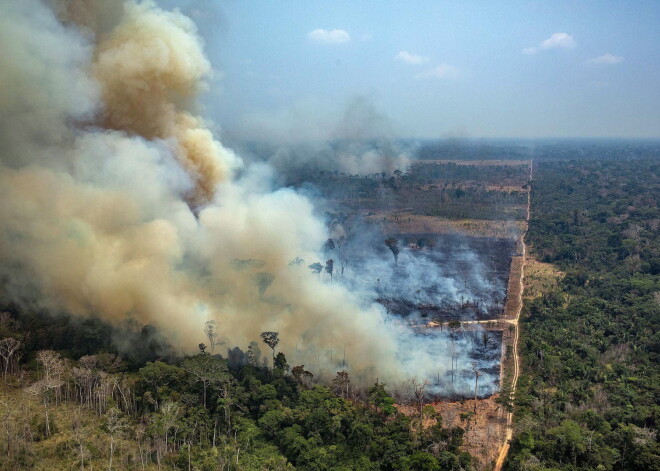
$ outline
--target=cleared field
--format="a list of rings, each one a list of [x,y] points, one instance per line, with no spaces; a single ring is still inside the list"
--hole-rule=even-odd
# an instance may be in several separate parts
[[[450,219],[433,216],[418,215],[406,210],[398,211],[377,210],[364,213],[365,219],[381,229],[385,233],[411,234],[422,233],[449,234],[457,233],[477,237],[509,238],[516,241],[524,228],[524,221],[504,220],[458,219]]]
[[[479,238],[456,234],[419,233],[390,235],[397,241],[398,252],[396,264],[389,249],[383,244],[360,244],[358,250],[351,246],[345,250],[347,267],[343,274],[342,281],[362,291],[371,288],[376,295],[377,299],[390,313],[403,317],[416,317],[446,321],[494,319],[501,316],[504,306],[511,257],[515,244],[513,240],[505,238]]]
[[[525,286],[524,297],[527,299],[532,299],[540,296],[557,286],[558,282],[564,274],[555,268],[552,264],[540,262],[533,259],[528,259],[525,268]]]

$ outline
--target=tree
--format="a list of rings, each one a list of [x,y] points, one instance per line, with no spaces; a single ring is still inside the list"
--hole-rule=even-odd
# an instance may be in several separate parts
[[[330,238],[324,243],[323,248],[324,253],[326,253],[330,251],[335,249],[335,244],[333,240],[333,239]]]
[[[90,451],[85,445],[86,438],[89,436],[89,432],[85,429],[79,409],[75,409],[71,424],[72,426],[73,438],[75,442],[76,446],[75,452],[78,456],[80,460],[80,467],[81,471],[84,471],[84,467],[85,459],[91,455]]]
[[[0,357],[2,357],[3,363],[3,376],[6,384],[6,378],[9,368],[11,364],[12,358],[21,346],[21,342],[11,337],[8,337],[0,340]]]
[[[56,392],[56,400],[58,397],[57,392],[64,383],[61,378],[65,367],[64,363],[59,353],[49,350],[43,350],[38,352],[37,357],[38,361],[41,365],[43,370],[43,377],[24,390],[28,393],[35,396],[41,396],[43,402],[45,415],[46,437],[50,436],[50,423],[48,409],[49,392],[52,390]]]
[[[274,368],[278,370],[284,371],[288,371],[289,369],[289,365],[283,352],[278,352],[275,358],[274,363]]]
[[[338,257],[340,261],[340,265],[341,264],[342,258],[341,249],[343,245],[344,245],[346,241],[346,237],[343,235],[339,237],[336,246],[337,244],[338,252]],[[342,266],[342,272],[343,270],[343,264]]]
[[[343,370],[338,372],[336,376],[333,380],[332,383],[335,389],[335,391],[340,393],[343,398],[347,398],[349,393],[350,383],[349,373]]]
[[[549,438],[554,441],[553,447],[557,460],[561,462],[563,456],[569,457],[572,461],[574,467],[577,467],[577,457],[586,451],[586,438],[581,427],[575,422],[571,420],[565,420],[558,426],[551,429],[547,432]]]
[[[226,364],[223,360],[212,355],[200,354],[195,356],[184,359],[181,365],[182,368],[190,374],[194,383],[201,383],[203,388],[203,406],[206,407],[207,401],[207,390],[210,385],[221,382],[226,379],[228,373]]]
[[[213,320],[210,320],[205,323],[204,332],[209,340],[211,348],[211,352],[213,353],[216,345],[219,334],[217,330],[218,328],[217,321]]]
[[[462,325],[460,321],[452,320],[453,321],[449,321],[448,324],[449,329],[450,329],[455,332],[456,331],[461,328],[461,324]]]
[[[142,399],[145,404],[153,405],[155,410],[159,410],[161,402],[166,400],[178,391],[182,390],[184,386],[189,380],[189,374],[185,369],[159,361],[153,363],[149,362],[142,368],[139,371],[140,389],[145,391],[142,395]]]
[[[425,452],[418,451],[411,455],[409,459],[408,457],[406,470],[407,469],[419,471],[439,471],[445,468],[441,468],[436,458],[430,454]]]
[[[176,424],[183,412],[181,405],[173,401],[166,401],[161,407],[158,416],[158,422],[162,431],[165,435],[165,447],[167,451],[169,440],[169,430]]]
[[[246,354],[247,360],[249,365],[254,366],[258,366],[261,355],[261,353],[258,345],[256,341],[252,341],[248,347]]]
[[[487,348],[489,344],[489,337],[488,332],[484,331],[482,334],[481,338],[484,349],[484,350],[487,349]]]
[[[323,269],[323,266],[319,261],[308,266],[308,268],[309,268],[316,273],[320,280],[320,274]]]
[[[456,333],[461,327],[461,322],[459,321],[453,320],[448,322],[448,327],[450,330],[450,339],[451,343],[450,347],[451,355],[451,365],[452,379],[452,383],[454,382],[455,374],[455,363],[457,363],[456,355],[457,351],[455,341],[456,343]]]
[[[513,412],[513,398],[512,398],[510,385],[506,382],[502,382],[504,383],[500,386],[500,390],[498,396],[495,401],[498,404],[502,406],[506,412]]]
[[[398,256],[400,252],[400,249],[398,245],[398,240],[395,238],[390,237],[384,241],[385,245],[389,248],[393,255],[395,262],[395,266],[398,262]]]
[[[478,387],[478,379],[481,375],[482,374],[477,368],[477,364],[476,362],[472,362],[472,369],[475,375],[475,379],[474,400],[474,412],[476,415],[477,409]]]
[[[262,297],[273,282],[276,278],[271,273],[263,272],[259,272],[254,275],[254,281],[257,287],[260,297]]]
[[[325,271],[331,276],[331,280],[332,282],[333,275],[334,263],[333,259],[328,259],[326,262]]]
[[[466,423],[465,431],[467,439],[467,437],[471,427],[472,421],[475,415],[475,411],[468,411],[470,412],[465,412],[460,414],[460,420]]]
[[[367,402],[375,407],[377,411],[381,412],[383,415],[388,416],[395,414],[397,410],[394,405],[395,403],[394,399],[389,396],[385,390],[383,383],[376,382],[369,390]]]
[[[275,367],[275,349],[280,341],[278,332],[269,331],[265,331],[260,334],[263,341],[265,343],[272,349],[273,366]]]
[[[304,369],[304,365],[300,365],[293,367],[291,371],[292,375],[297,382],[301,385],[306,387],[310,386],[314,375],[310,372]]]
[[[105,428],[108,432],[110,436],[110,443],[109,470],[112,470],[114,450],[114,440],[116,435],[119,434],[128,427],[128,421],[122,412],[114,407],[107,412],[105,420]]]
[[[423,409],[426,391],[429,384],[427,378],[420,382],[416,378],[410,379],[410,383],[413,389],[413,393],[419,410],[420,418],[420,431],[422,427],[423,417]]]

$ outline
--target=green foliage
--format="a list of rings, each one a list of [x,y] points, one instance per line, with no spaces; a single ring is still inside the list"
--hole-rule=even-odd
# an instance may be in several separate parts
[[[284,354],[285,353],[280,352],[276,355],[274,365],[275,365],[275,369],[279,370],[282,372],[288,371],[289,369],[289,365]]]
[[[415,452],[412,456],[405,460],[402,469],[406,470],[425,471],[440,471],[441,469],[440,465],[437,459],[432,455],[428,453],[422,452]]]
[[[221,469],[244,470],[364,470],[471,469],[469,456],[459,451],[463,435],[463,429],[445,429],[435,411],[426,410],[426,416],[436,418],[436,425],[422,431],[414,431],[409,418],[399,413],[382,383],[377,383],[369,389],[366,402],[353,402],[338,396],[328,387],[311,385],[311,380],[300,381],[305,372],[303,365],[297,370],[300,379],[288,375],[284,353],[277,352],[274,371],[242,363],[231,369],[220,355],[200,354],[183,359],[179,365],[149,361],[126,379],[123,373],[94,373],[89,359],[75,365],[77,374],[64,380],[60,390],[47,392],[50,433],[46,430],[44,402],[35,396],[33,406],[11,408],[12,414],[30,413],[27,435],[20,421],[6,434],[0,435],[0,448],[10,450],[7,457],[0,456],[0,465],[8,469],[39,466],[43,457],[55,452],[67,465],[52,465],[51,469],[88,468],[108,468],[112,456],[114,469],[186,469],[209,470]],[[58,406],[53,399],[67,395],[65,391],[78,391]],[[42,454],[34,454],[35,443],[43,447]],[[67,406],[66,421],[57,410]],[[11,448],[3,442],[8,434],[12,439]],[[112,393],[101,401],[98,394]]]
[[[395,414],[398,410],[394,406],[395,402],[394,399],[389,396],[385,390],[385,385],[382,383],[377,383],[368,390],[368,403],[373,405],[377,411],[382,413],[383,415],[388,416]]]
[[[512,443],[507,469],[649,470],[660,469],[660,448],[658,444],[660,381],[659,361],[660,339],[657,330],[660,323],[660,243],[658,225],[660,218],[660,166],[657,160],[544,162],[536,167],[532,191],[532,212],[528,240],[536,257],[555,264],[566,273],[558,288],[525,304],[520,344],[524,368],[516,395],[517,432]]]

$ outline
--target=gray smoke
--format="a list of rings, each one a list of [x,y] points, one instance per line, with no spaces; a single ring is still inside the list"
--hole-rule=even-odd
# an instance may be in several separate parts
[[[277,170],[283,184],[297,184],[323,171],[344,173],[352,175],[366,175],[383,172],[390,174],[397,169],[403,171],[409,166],[416,148],[415,144],[399,142],[395,137],[394,126],[389,118],[378,111],[371,99],[360,96],[350,99],[338,116],[321,120],[316,115],[317,111],[313,108],[301,108],[274,119],[270,117],[260,116],[249,118],[239,128],[229,131],[230,142],[251,162],[266,162]]]
[[[181,13],[164,11],[153,2],[82,0],[69,1],[0,0],[0,220],[0,279],[7,280],[0,295],[3,301],[30,301],[43,309],[84,317],[94,316],[119,326],[128,319],[157,326],[180,351],[192,353],[203,338],[204,322],[215,320],[228,345],[248,346],[263,331],[280,331],[281,345],[291,364],[302,364],[330,375],[345,366],[361,385],[372,383],[376,377],[394,383],[413,377],[444,377],[451,368],[447,344],[434,341],[419,348],[418,335],[389,321],[375,291],[317,279],[306,264],[325,259],[320,247],[330,235],[311,201],[292,189],[273,189],[272,169],[247,163],[215,138],[205,120],[196,113],[196,97],[207,85],[211,70],[194,23]],[[370,172],[401,157],[387,151],[380,158],[348,153],[335,162],[347,169]],[[337,351],[348,351],[339,365]],[[307,261],[300,265],[289,263],[298,257]]]

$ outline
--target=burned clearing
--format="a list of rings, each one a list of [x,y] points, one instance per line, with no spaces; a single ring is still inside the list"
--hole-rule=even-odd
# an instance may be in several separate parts
[[[436,329],[426,329],[417,333],[431,356],[438,359],[439,364],[443,359],[448,363],[444,365],[438,364],[438,371],[427,379],[428,383],[427,395],[430,400],[435,401],[444,399],[456,400],[475,396],[475,388],[477,398],[486,398],[498,392],[500,381],[500,369],[502,332],[481,330],[469,331],[440,331]]]
[[[416,373],[418,381],[426,382],[426,398],[434,400],[475,398],[486,398],[498,393],[505,334],[497,320],[505,318],[512,273],[512,261],[516,258],[528,192],[528,162],[457,165],[451,162],[418,161],[403,173],[360,176],[321,171],[311,183],[326,200],[332,210],[326,214],[328,227],[336,234],[335,242],[324,247],[325,271],[353,291],[362,295],[365,304],[378,303],[386,310],[386,322],[397,326],[401,345],[400,360]]]
[[[345,281],[357,287],[364,285],[372,287],[378,302],[384,306],[389,313],[399,317],[441,322],[456,321],[490,320],[501,316],[506,299],[507,284],[515,243],[512,239],[472,237],[456,234],[408,234],[390,236],[398,251],[395,258],[393,251],[385,244],[361,244],[360,251],[348,246],[347,262],[344,273]]]
[[[513,240],[470,237],[455,235],[416,234],[416,235],[395,236],[401,247],[397,263],[379,271],[380,276],[377,288],[378,300],[389,312],[402,317],[419,317],[423,320],[432,320],[439,322],[495,319],[501,315],[506,299],[506,288],[514,245]]]
[[[516,244],[511,238],[472,237],[460,234],[435,234],[431,233],[384,235],[378,232],[359,232],[354,238],[327,252],[328,256],[338,257],[341,282],[364,295],[368,303],[378,302],[387,310],[387,321],[399,326],[402,341],[410,347],[401,353],[402,364],[426,364],[424,377],[418,379],[427,381],[426,397],[433,400],[471,398],[475,396],[482,398],[491,396],[498,391],[500,382],[500,363],[502,351],[502,331],[485,330],[479,322],[501,318],[506,301],[509,273]]]

